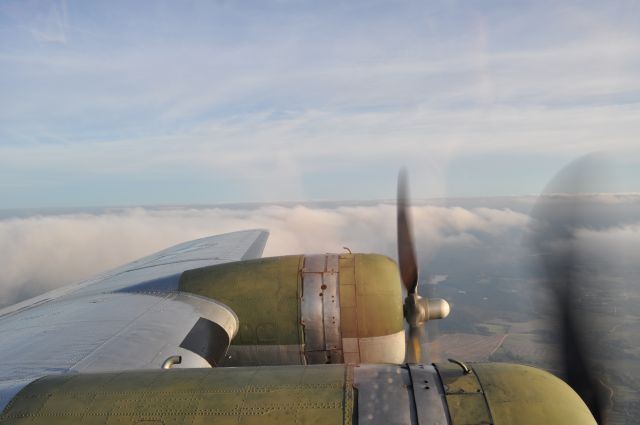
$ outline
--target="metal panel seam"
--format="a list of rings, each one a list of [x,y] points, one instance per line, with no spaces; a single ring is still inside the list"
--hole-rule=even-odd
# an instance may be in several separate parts
[[[486,396],[486,393],[483,386],[481,381],[475,371],[473,371],[474,374],[481,389],[481,392],[483,396],[484,401],[488,411],[491,424],[495,424],[494,418],[491,409],[489,402]],[[473,370],[473,366],[471,366],[472,371]]]
[[[356,327],[356,334],[358,337],[357,341],[358,349],[358,364],[362,360],[361,357],[360,335],[361,335],[359,327],[358,306],[358,287],[356,267],[356,256],[351,256],[353,264],[353,269],[354,295],[354,305],[356,313],[355,317]]]
[[[353,421],[354,409],[354,398],[353,375],[353,366],[349,365],[345,365],[344,395],[344,408],[343,425],[352,425]]]
[[[166,302],[168,299],[167,295],[166,297],[159,297],[157,302],[145,309],[126,325],[117,332],[109,337],[106,341],[104,341],[99,345],[92,350],[92,351],[69,367],[69,370],[73,370],[76,366],[100,350],[104,346],[116,338],[121,335],[128,329],[132,327],[135,322],[154,308],[160,304]]]
[[[470,373],[465,373],[461,369],[453,369],[461,375],[457,376],[467,380],[472,379],[474,384],[477,384],[478,388],[475,392],[467,393],[464,388],[458,388],[452,389],[451,387],[456,381],[450,381],[450,377],[443,376],[443,371],[441,371],[437,364],[433,364],[442,384],[444,391],[444,403],[447,410],[447,416],[451,424],[456,425],[461,424],[459,414],[469,414],[474,410],[463,409],[459,406],[455,407],[452,412],[449,402],[449,397],[462,397],[458,400],[463,400],[467,397],[471,397],[481,395],[484,406],[483,412],[487,414],[489,420],[488,424],[494,424],[493,418],[485,392],[475,371],[471,368]],[[451,366],[451,362],[440,365],[444,370]],[[469,408],[469,404],[465,407]],[[484,421],[480,423],[486,423]]]
[[[408,390],[411,407],[411,413],[412,423],[415,424],[420,425],[419,421],[416,396],[415,393],[415,385],[412,372],[410,367],[408,363],[405,363],[402,367],[407,369],[411,391]]]
[[[307,361],[304,352],[305,343],[304,334],[304,328],[302,322],[302,307],[301,302],[297,302],[297,309],[298,315],[297,319],[298,327],[298,343],[299,347],[300,364],[307,365]],[[302,292],[302,276],[304,265],[304,255],[300,255],[299,257],[297,279],[297,299],[301,300],[303,295]]]

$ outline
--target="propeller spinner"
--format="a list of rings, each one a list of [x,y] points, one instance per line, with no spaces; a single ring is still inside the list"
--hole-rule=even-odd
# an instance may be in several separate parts
[[[421,341],[424,335],[424,323],[429,320],[439,319],[447,317],[450,311],[450,306],[446,300],[437,298],[429,299],[418,294],[418,268],[409,212],[408,197],[408,184],[407,173],[404,169],[399,172],[397,199],[397,212],[398,258],[401,280],[407,292],[403,308],[405,318],[409,325],[409,334],[406,359],[408,363],[418,363],[422,361]]]

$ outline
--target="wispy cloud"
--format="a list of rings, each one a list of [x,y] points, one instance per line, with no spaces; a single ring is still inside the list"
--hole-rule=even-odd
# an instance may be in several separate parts
[[[0,65],[2,69],[0,116],[0,177],[6,181],[22,180],[30,186],[33,206],[43,190],[29,181],[44,173],[61,185],[73,184],[68,172],[103,186],[124,174],[131,178],[130,190],[144,201],[149,188],[135,182],[167,170],[184,170],[184,175],[199,175],[202,188],[213,167],[221,181],[240,178],[258,185],[254,191],[248,183],[235,189],[238,200],[266,200],[257,195],[266,191],[277,199],[331,198],[332,189],[319,189],[323,180],[354,174],[354,167],[366,176],[406,163],[431,184],[429,191],[419,187],[423,196],[442,195],[446,186],[444,173],[451,162],[473,155],[487,162],[518,156],[528,158],[541,169],[550,168],[548,159],[565,160],[602,147],[638,154],[640,74],[640,32],[625,10],[635,10],[632,3],[618,8],[595,2],[578,6],[530,3],[514,8],[493,3],[482,8],[448,3],[405,2],[401,7],[366,3],[317,7],[310,3],[261,5],[250,12],[235,4],[194,3],[190,8],[160,2],[145,10],[126,4],[31,3],[13,2],[0,9]],[[542,172],[534,177],[522,175],[504,175],[487,183],[486,193],[506,193],[505,181],[520,181],[524,193],[543,186]],[[77,203],[89,202],[89,186],[76,190]],[[22,198],[8,188],[0,196],[16,205]],[[125,202],[111,190],[104,204]],[[382,197],[383,189],[363,189],[368,197]],[[167,202],[175,202],[181,196],[175,191],[166,192]],[[200,189],[194,190],[190,201],[207,198]],[[188,177],[181,180],[183,186],[196,187]],[[226,200],[213,183],[214,197]]]
[[[12,18],[15,23],[16,28],[24,30],[33,37],[36,42],[43,43],[60,43],[65,44],[68,40],[70,30],[67,9],[67,4],[66,0],[43,1],[41,0],[33,0],[29,1],[6,1],[0,8],[0,13]]]

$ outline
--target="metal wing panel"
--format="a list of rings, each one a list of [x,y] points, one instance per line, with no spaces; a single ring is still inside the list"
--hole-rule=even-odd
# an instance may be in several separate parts
[[[179,347],[182,341],[201,316],[218,324],[232,337],[238,329],[237,318],[227,307],[205,299],[185,294],[167,294],[163,296],[119,293],[52,303],[46,306],[19,314],[0,322],[0,359],[0,381],[25,379],[54,373],[107,371],[160,368],[164,359],[172,355],[182,355],[184,367],[208,367],[207,362],[195,354]]]
[[[230,233],[202,238],[182,243],[166,249],[113,270],[110,274],[114,274],[137,269],[146,268],[169,264],[177,264],[185,262],[214,260],[219,263],[257,258],[261,256],[268,237],[268,231],[258,229]]]
[[[56,299],[73,296],[80,296],[104,292],[123,291],[141,284],[147,284],[141,290],[148,292],[177,290],[177,280],[183,271],[206,266],[260,257],[268,237],[268,231],[258,229],[230,233],[194,240],[177,245],[104,273],[87,280],[60,288],[0,310],[0,321],[6,316],[23,310],[33,308]]]
[[[179,346],[198,320],[204,318],[218,325],[232,338],[238,330],[238,319],[228,307],[209,299],[177,291],[180,275],[184,270],[260,256],[269,233],[260,229],[210,237],[181,244],[114,270],[94,279],[54,291],[0,311],[0,383],[4,382],[33,379],[48,374],[159,368],[166,357],[181,354],[184,367],[207,367],[207,360]]]

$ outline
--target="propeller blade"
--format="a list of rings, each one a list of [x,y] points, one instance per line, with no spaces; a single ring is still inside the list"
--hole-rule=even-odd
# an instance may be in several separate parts
[[[421,345],[422,339],[424,335],[424,325],[417,326],[409,326],[409,334],[407,342],[407,354],[406,363],[422,363],[422,349]]]
[[[425,338],[425,321],[444,318],[449,314],[450,306],[445,300],[424,298],[419,295],[417,290],[418,282],[418,268],[409,212],[408,191],[408,181],[406,169],[402,169],[399,174],[398,181],[397,206],[398,259],[399,267],[402,283],[407,292],[403,307],[405,319],[409,325],[409,334],[407,339],[406,358],[407,363],[423,363],[422,343]]]
[[[400,273],[402,282],[408,293],[412,294],[416,293],[418,281],[418,269],[410,219],[408,209],[408,185],[406,169],[402,169],[399,174],[398,180],[397,203],[397,218],[398,256]]]
[[[556,315],[553,328],[558,329],[559,335],[561,366],[563,378],[584,401],[598,423],[602,423],[605,406],[605,393],[603,387],[594,374],[593,361],[595,344],[585,341],[586,335],[592,326],[588,312],[580,304],[588,285],[583,273],[584,264],[580,260],[580,249],[575,238],[575,230],[584,225],[585,208],[579,194],[584,188],[587,177],[593,176],[592,157],[586,157],[578,160],[564,168],[549,184],[537,202],[532,214],[533,220],[533,241],[545,285],[556,304]],[[563,193],[562,197],[553,194]]]

